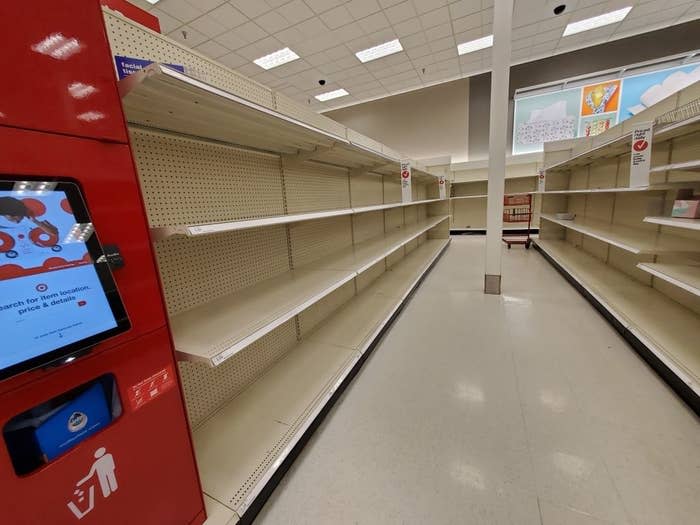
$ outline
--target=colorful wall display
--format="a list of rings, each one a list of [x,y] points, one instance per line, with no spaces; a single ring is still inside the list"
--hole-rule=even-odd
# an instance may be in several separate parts
[[[700,81],[700,64],[685,65],[622,78],[592,83],[584,86],[530,96],[515,98],[512,151],[513,155],[542,151],[545,142],[597,135],[695,82]]]

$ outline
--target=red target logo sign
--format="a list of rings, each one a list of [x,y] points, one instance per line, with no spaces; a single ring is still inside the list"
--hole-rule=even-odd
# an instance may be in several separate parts
[[[403,170],[401,173],[402,178],[407,179],[409,178],[410,174],[408,170]]]
[[[35,288],[36,288],[37,291],[42,293],[47,291],[49,286],[43,283],[39,283],[41,284],[37,284]]]
[[[647,149],[649,145],[647,141],[643,139],[639,139],[641,140],[638,140],[633,143],[633,147],[634,151],[639,152],[641,152]]]

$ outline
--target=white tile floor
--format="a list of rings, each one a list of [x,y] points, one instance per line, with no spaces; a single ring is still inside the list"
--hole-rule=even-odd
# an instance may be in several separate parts
[[[688,525],[700,522],[700,422],[593,308],[536,252],[517,247],[504,253],[504,294],[500,297],[482,295],[484,237],[457,237],[292,467],[259,516],[259,524],[510,524],[525,525],[662,524]]]

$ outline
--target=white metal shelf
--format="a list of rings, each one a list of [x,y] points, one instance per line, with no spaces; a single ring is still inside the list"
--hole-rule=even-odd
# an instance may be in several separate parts
[[[127,77],[118,83],[127,120],[134,124],[282,154],[295,155],[301,153],[299,159],[324,161],[353,169],[382,167],[389,164],[398,176],[399,159],[350,141],[346,137],[333,134],[243,98],[160,64],[151,65]],[[419,176],[424,171],[418,170]]]
[[[176,235],[181,235],[192,237],[263,227],[313,220],[384,210],[400,207],[428,204],[439,202],[444,199],[425,199],[427,200],[414,201],[406,203],[393,203],[351,208],[347,208],[286,215],[275,216],[233,221],[202,224],[182,225],[163,227],[151,227],[151,235],[154,240],[159,240]]]
[[[631,145],[631,131],[618,137],[612,139],[591,149],[576,155],[546,168],[547,171],[558,171],[586,165],[598,160],[608,158],[615,157],[629,152]],[[695,116],[678,122],[657,127],[654,129],[653,138],[654,142],[666,141],[676,137],[695,132],[700,130],[700,116]]]
[[[540,214],[541,218],[572,230],[597,239],[632,253],[637,254],[682,253],[691,253],[700,252],[700,243],[693,244],[689,239],[674,236],[610,223],[585,217],[582,221],[559,219],[550,214]]]
[[[473,199],[479,199],[486,198],[489,196],[485,194],[481,194],[483,195],[478,195],[458,196],[451,197],[448,199],[452,200]]]
[[[658,278],[670,283],[695,295],[700,297],[700,265],[663,264],[661,263],[638,263],[637,267],[646,272]]]
[[[650,216],[644,218],[644,222],[684,229],[696,230],[700,231],[700,219],[692,219],[668,217]]]
[[[700,326],[697,315],[652,287],[646,286],[566,242],[536,239],[535,243],[559,265],[564,269],[626,328],[638,338],[670,369],[696,393],[700,394]]]
[[[364,353],[429,267],[449,244],[449,238],[425,242],[336,312],[243,392],[225,405],[194,432],[194,444],[204,493],[222,503],[241,516],[247,509]]]
[[[466,180],[463,181],[459,180],[454,180],[450,183],[454,185],[462,184],[479,183],[488,182],[488,178],[484,178],[480,179]],[[524,175],[518,175],[506,176],[504,180],[507,181],[515,179],[535,178],[538,177],[538,174],[526,174],[528,175],[522,174]]]
[[[415,224],[403,227],[345,249],[306,266],[285,273],[234,293],[217,298],[209,302],[175,315],[170,320],[176,351],[181,359],[204,362],[213,366],[217,366],[321,299],[415,238],[446,220],[448,215],[428,218]]]
[[[668,184],[667,186],[655,186],[633,187],[601,188],[592,188],[563,190],[549,190],[534,192],[542,195],[553,194],[578,194],[601,193],[616,193],[639,192],[666,191],[673,188]]]
[[[652,167],[649,172],[681,171],[700,171],[700,160],[692,160],[690,161],[674,163]]]

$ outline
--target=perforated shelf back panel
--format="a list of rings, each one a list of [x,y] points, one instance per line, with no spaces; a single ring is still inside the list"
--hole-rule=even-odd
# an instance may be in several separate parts
[[[350,178],[350,189],[353,207],[358,207],[379,204],[383,203],[382,175],[368,173],[361,175],[352,175]]]
[[[199,140],[195,140],[174,135],[131,128],[132,144],[148,214],[149,222],[152,227],[170,226],[228,221],[284,214],[284,200],[279,157]]]
[[[290,270],[285,226],[277,226],[218,234],[196,238],[172,237],[156,243],[155,248],[169,314],[173,315],[210,301],[216,298],[255,284],[262,280],[270,278]]]
[[[355,284],[353,279],[334,291],[299,314],[298,318],[301,337],[305,336],[326,319],[332,315],[335,311],[349,301],[355,294]]]
[[[350,208],[350,200],[347,170],[314,163],[306,162],[299,166],[295,166],[283,160],[284,181],[286,190],[288,213],[292,214],[310,211]]]
[[[259,377],[271,366],[297,344],[296,321],[291,319],[218,366],[213,368],[203,364],[184,361],[179,364],[188,415],[191,425],[196,428],[220,407],[238,394]]]
[[[374,237],[378,237],[384,233],[384,228],[383,211],[376,211],[374,212],[370,212],[358,214],[353,217],[353,226],[354,240],[356,244],[363,242]]]
[[[418,210],[419,206],[409,206],[404,208],[404,223],[407,225],[415,224],[418,220]]]
[[[401,202],[401,187],[399,179],[399,175],[383,175],[384,185],[384,203],[394,203]]]
[[[385,210],[385,227],[387,232],[391,232],[396,229],[400,227],[404,224],[404,208],[402,207]],[[408,209],[413,207],[405,207]]]
[[[227,67],[208,58],[163,35],[157,33],[108,10],[104,10],[107,33],[113,55],[144,59],[160,63],[183,65],[187,74],[231,93],[274,110],[274,98],[271,90],[235,72]]]
[[[386,271],[386,261],[383,259],[378,263],[374,265],[360,275],[356,277],[357,291],[359,293],[368,287]]]
[[[292,259],[295,268],[305,265],[352,245],[351,222],[351,216],[341,216],[326,219],[296,223],[290,225],[289,232]]]

